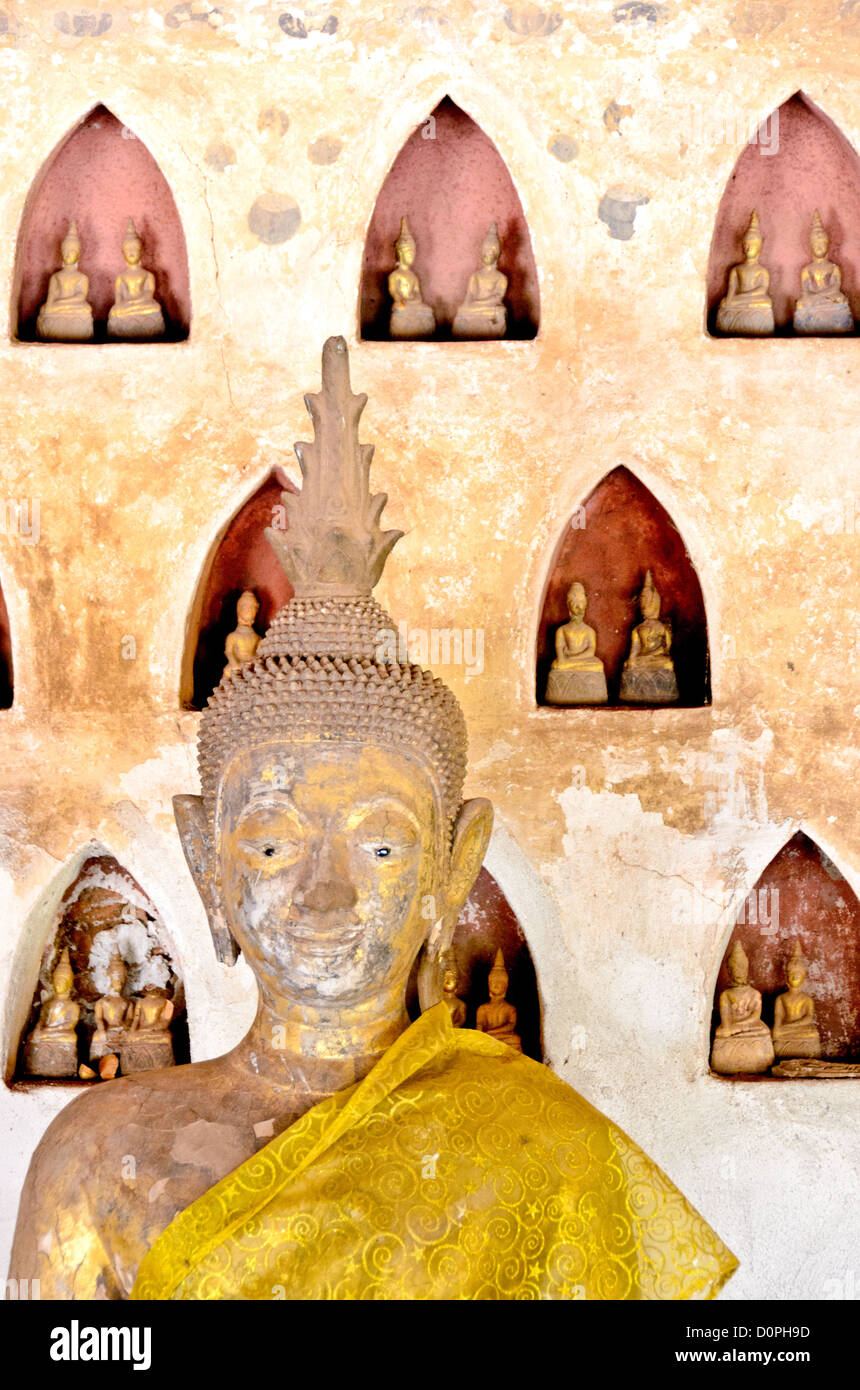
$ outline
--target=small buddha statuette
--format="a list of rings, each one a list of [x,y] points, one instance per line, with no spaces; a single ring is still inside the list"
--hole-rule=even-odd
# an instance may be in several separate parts
[[[773,305],[769,294],[769,272],[759,261],[763,241],[757,213],[753,211],[742,241],[745,260],[730,269],[727,291],[719,306],[716,319],[716,327],[720,332],[742,335],[762,336],[774,333]]]
[[[78,268],[82,248],[75,222],[71,221],[61,244],[62,267],[50,276],[47,298],[39,311],[37,322],[37,335],[45,341],[90,341],[93,337],[93,314],[88,300],[89,278]]]
[[[235,670],[247,663],[253,661],[261,638],[254,628],[254,624],[260,605],[255,593],[251,590],[246,590],[240,596],[237,603],[237,628],[227,636],[225,646],[226,670]]]
[[[503,301],[508,282],[507,277],[496,267],[502,250],[496,223],[492,222],[481,246],[481,265],[470,277],[465,298],[455,314],[452,331],[454,337],[483,338],[500,338],[505,335],[507,323],[505,306]]]
[[[719,1003],[720,1023],[716,1029],[711,1054],[711,1069],[719,1074],[760,1073],[767,1071],[774,1061],[774,1049],[770,1030],[761,1019],[762,996],[748,981],[749,963],[739,939],[735,938],[729,957],[728,964],[731,986],[720,994]]]
[[[458,1028],[465,1026],[467,1014],[466,1004],[457,994],[458,982],[457,971],[449,964],[445,969],[443,977],[443,999],[449,1009],[453,1027]]]
[[[90,1060],[94,1061],[112,1055],[119,1056],[126,1034],[126,1022],[134,1007],[123,993],[127,977],[127,969],[121,954],[116,950],[108,965],[109,992],[98,999],[94,1006],[95,1027],[90,1044]]]
[[[66,946],[52,975],[53,994],[42,1004],[38,1021],[26,1042],[24,1062],[26,1071],[31,1075],[45,1077],[76,1076],[78,1067],[78,1039],[76,1030],[80,1014],[80,1005],[71,998],[74,976]]]
[[[559,705],[598,704],[607,702],[607,688],[603,662],[596,654],[596,632],[583,621],[587,603],[586,589],[580,581],[574,581],[567,592],[569,621],[558,628],[555,639],[556,656],[549,673],[546,695],[547,703]]]
[[[423,302],[419,279],[413,267],[416,251],[416,244],[404,215],[401,222],[400,233],[395,243],[396,265],[388,279],[389,292],[393,301],[390,318],[390,335],[395,338],[419,338],[428,336],[435,331],[436,323],[433,308]]]
[[[161,336],[166,331],[161,307],[155,297],[155,275],[141,266],[142,242],[135,229],[133,220],[129,217],[122,245],[125,267],[115,280],[115,302],[109,313],[107,329],[108,337],[124,339],[149,339]]]
[[[509,978],[505,967],[503,952],[498,948],[488,979],[489,1002],[478,1007],[476,1025],[478,1030],[485,1032],[496,1039],[505,1043],[518,1052],[522,1052],[521,1038],[515,1032],[517,1017],[517,1009],[506,1000]]]
[[[810,242],[813,260],[801,270],[801,297],[796,302],[793,318],[794,330],[800,334],[840,334],[853,332],[854,322],[849,302],[841,288],[842,280],[840,267],[828,259],[829,239],[817,209],[814,213]]]
[[[622,669],[620,696],[621,701],[659,704],[673,702],[679,698],[673,660],[670,654],[672,637],[670,624],[660,620],[661,599],[648,569],[639,599],[643,621],[633,630],[629,655]]]
[[[821,1058],[821,1041],[815,1018],[815,1007],[813,999],[802,987],[806,978],[807,968],[799,940],[795,940],[791,956],[786,963],[785,976],[788,989],[776,998],[774,1008],[773,1043],[775,1055],[778,1059],[805,1058]]]
[[[147,983],[141,996],[134,1001],[132,1013],[123,1041],[120,1054],[121,1069],[124,1075],[171,1066],[175,1064],[170,1026],[174,1011],[173,1004],[162,987]]]

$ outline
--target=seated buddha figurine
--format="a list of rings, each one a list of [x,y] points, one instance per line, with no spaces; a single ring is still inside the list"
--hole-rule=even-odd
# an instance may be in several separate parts
[[[481,246],[481,266],[470,277],[465,298],[455,314],[452,330],[454,337],[483,338],[500,338],[505,335],[507,323],[504,299],[508,282],[507,277],[496,267],[502,250],[496,223],[492,222]]]
[[[660,619],[661,598],[653,583],[652,572],[648,569],[639,600],[643,621],[633,630],[629,655],[622,669],[620,696],[621,701],[652,703],[671,703],[679,698],[673,660],[670,653],[672,639],[671,626]]]
[[[762,996],[748,981],[749,963],[740,940],[735,937],[728,961],[731,986],[720,994],[719,1003],[720,1022],[715,1031],[710,1064],[713,1071],[721,1074],[758,1073],[767,1071],[774,1061],[774,1051],[770,1029],[761,1019]]]
[[[456,1028],[465,1026],[467,1014],[466,1003],[457,995],[458,981],[456,970],[450,964],[444,969],[443,978],[443,998],[451,1016],[452,1025]]]
[[[769,294],[770,273],[759,262],[763,239],[761,234],[757,212],[753,211],[742,241],[745,260],[730,270],[726,296],[720,302],[716,319],[716,330],[729,334],[762,336],[774,333],[773,305]]]
[[[416,244],[409,228],[406,216],[401,219],[400,233],[395,243],[396,265],[388,278],[388,287],[392,302],[390,318],[390,335],[394,338],[419,338],[428,336],[435,331],[436,323],[433,308],[423,302],[419,279],[413,267],[416,253]]]
[[[131,1001],[123,995],[127,977],[127,968],[119,951],[115,951],[108,965],[109,992],[98,999],[94,1006],[95,1029],[91,1038],[89,1053],[91,1061],[113,1055],[118,1057],[126,1034],[126,1023],[133,1008]]]
[[[700,1298],[715,1294],[737,1265],[734,1257],[667,1177],[617,1128],[551,1071],[485,1032],[455,1027],[442,994],[442,974],[460,913],[480,869],[493,822],[490,804],[462,797],[467,762],[465,720],[454,695],[425,669],[380,655],[379,634],[394,625],[371,593],[400,532],[380,527],[385,498],[369,492],[369,448],[358,440],[364,397],[351,392],[346,342],[332,337],[323,348],[322,391],[307,398],[315,439],[301,445],[303,490],[282,495],[290,526],[266,531],[295,593],[270,624],[253,662],[224,677],[199,718],[200,793],[174,800],[179,831],[223,962],[241,951],[260,988],[257,1014],[244,1039],[224,1056],[126,1077],[89,1090],[56,1117],[34,1155],[22,1197],[12,1260],[13,1275],[40,1277],[41,1299],[228,1300]],[[422,1013],[411,1023],[405,1003],[414,967]],[[123,1180],[123,1156],[136,1155],[137,1182]],[[425,1177],[426,1155],[434,1155],[434,1180]]]
[[[567,592],[569,621],[558,628],[555,637],[556,655],[549,673],[546,695],[547,703],[559,705],[592,704],[607,702],[607,689],[603,663],[596,655],[596,632],[583,621],[587,603],[586,589],[580,581],[574,581]]]
[[[516,1034],[517,1010],[506,999],[509,978],[505,966],[503,952],[499,947],[488,978],[489,1002],[478,1007],[476,1025],[478,1030],[485,1033],[521,1053],[522,1049],[521,1038]]]
[[[849,302],[841,287],[842,279],[840,267],[828,259],[829,239],[817,209],[814,213],[810,242],[813,260],[801,270],[801,297],[796,302],[793,318],[795,332],[802,334],[840,334],[852,332],[854,325],[853,316]]]
[[[776,1059],[803,1058],[820,1058],[822,1049],[819,1032],[815,1019],[815,1007],[813,998],[801,988],[806,980],[807,965],[802,952],[800,941],[796,939],[791,955],[786,964],[785,973],[788,989],[776,998],[774,1006],[773,1045]]]
[[[37,334],[41,339],[51,341],[87,341],[93,338],[93,314],[88,300],[89,278],[78,268],[82,248],[75,222],[71,221],[61,244],[62,267],[51,275],[46,299],[39,311],[37,322]]]
[[[80,1014],[80,1005],[71,998],[74,982],[74,974],[71,966],[68,947],[65,947],[52,976],[53,994],[42,1004],[38,1021],[25,1044],[24,1067],[30,1075],[46,1077],[75,1076],[78,1068],[78,1047],[77,1026]]]
[[[144,986],[141,996],[134,1001],[129,1022],[124,1036],[120,1053],[121,1072],[126,1075],[175,1065],[170,1025],[174,1012],[174,1006],[162,987],[150,983]]]
[[[226,670],[235,670],[245,663],[253,660],[261,638],[253,628],[260,604],[253,590],[246,590],[240,596],[237,603],[237,627],[228,637],[225,644]]]
[[[166,331],[161,307],[155,297],[155,275],[141,266],[142,242],[135,229],[133,220],[129,217],[122,245],[125,267],[115,280],[115,302],[109,313],[107,331],[109,337],[121,339],[150,339],[161,336]]]

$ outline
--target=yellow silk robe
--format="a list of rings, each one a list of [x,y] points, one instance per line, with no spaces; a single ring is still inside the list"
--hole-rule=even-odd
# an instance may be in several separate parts
[[[319,1104],[173,1219],[142,1260],[132,1299],[680,1299],[713,1297],[738,1264],[734,1256],[670,1181],[632,1141],[548,1069],[479,1032],[454,1029],[445,1003],[430,1009],[401,1036],[363,1081]]]

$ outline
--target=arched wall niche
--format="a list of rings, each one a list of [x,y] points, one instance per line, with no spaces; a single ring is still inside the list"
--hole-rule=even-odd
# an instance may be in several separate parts
[[[158,910],[128,870],[104,847],[93,843],[77,855],[64,876],[65,886],[56,884],[35,909],[24,935],[39,933],[39,942],[31,943],[37,976],[22,968],[15,972],[13,986],[28,993],[10,1012],[13,1027],[6,1067],[6,1083],[76,1085],[77,1077],[49,1080],[27,1074],[24,1064],[24,1048],[44,1001],[52,992],[51,977],[64,948],[68,948],[75,979],[72,997],[81,1006],[78,1030],[78,1062],[88,1062],[89,1043],[94,1026],[93,1005],[108,988],[107,965],[116,950],[121,954],[129,972],[124,993],[130,999],[151,983],[165,988],[175,1007],[171,1028],[176,1063],[191,1060],[181,963]]]
[[[498,268],[509,277],[505,300],[508,310],[507,339],[534,339],[540,323],[540,296],[537,270],[525,213],[505,162],[493,142],[466,112],[447,95],[407,139],[383,181],[366,235],[359,298],[359,333],[366,340],[389,340],[390,299],[386,282],[395,262],[394,246],[404,214],[418,246],[415,264],[425,302],[433,306],[437,322],[436,340],[450,338],[453,317],[465,294],[469,278],[480,262],[480,246],[491,222],[496,221],[503,248]]]
[[[536,698],[539,705],[545,705],[546,682],[554,655],[556,629],[569,619],[565,594],[576,579],[584,583],[589,600],[585,620],[597,633],[597,654],[604,663],[609,698],[607,705],[587,708],[647,708],[617,701],[622,667],[629,652],[631,631],[642,620],[637,600],[648,568],[661,597],[661,618],[672,626],[672,651],[680,698],[671,708],[710,705],[711,697],[707,620],[701,584],[680,532],[659,500],[628,468],[620,464],[603,478],[569,520],[554,552],[543,593],[536,642]],[[556,710],[571,707],[545,706]]]
[[[243,590],[253,589],[260,602],[255,629],[263,635],[278,610],[293,596],[293,590],[265,535],[265,528],[287,529],[286,513],[281,500],[282,491],[298,491],[281,469],[275,468],[229,521],[210,548],[187,622],[181,682],[181,707],[201,711],[222,677],[225,662],[224,649],[226,638],[236,627],[236,603]]]
[[[156,275],[156,294],[164,312],[167,340],[187,339],[191,320],[189,268],[183,228],[171,190],[155,159],[141,140],[103,105],[97,105],[67,134],[40,169],[27,196],[19,230],[10,321],[13,337],[26,342],[36,341],[36,315],[46,296],[50,274],[60,266],[60,245],[70,221],[75,220],[82,245],[80,268],[89,278],[89,301],[93,310],[96,342],[106,342],[105,325],[114,297],[114,279],[123,266],[122,241],[128,217],[132,217],[143,244],[142,264]]]
[[[798,830],[769,862],[735,916],[741,919],[732,925],[716,981],[711,1022],[711,1041],[719,1019],[719,996],[729,985],[728,958],[733,940],[738,937],[748,957],[750,983],[763,995],[762,1019],[772,1027],[775,999],[785,988],[784,968],[795,940],[799,940],[809,966],[805,989],[813,997],[824,1058],[831,1060],[860,1060],[860,902],[851,886],[829,855],[803,830]]]
[[[717,213],[708,262],[706,316],[708,331],[714,336],[726,336],[716,331],[716,310],[726,291],[730,267],[743,260],[741,240],[753,209],[757,210],[763,239],[761,261],[770,273],[770,289],[777,335],[793,336],[792,319],[794,304],[800,293],[800,271],[811,259],[809,240],[814,211],[818,210],[830,238],[829,256],[843,269],[843,289],[848,296],[855,319],[860,318],[860,157],[835,123],[802,92],[794,93],[763,121],[759,136],[744,147],[729,178]]]

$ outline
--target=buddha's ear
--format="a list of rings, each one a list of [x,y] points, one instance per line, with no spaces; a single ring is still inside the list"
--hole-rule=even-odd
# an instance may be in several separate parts
[[[218,889],[214,848],[211,826],[206,814],[202,797],[188,794],[175,796],[173,800],[174,814],[184,853],[206,912],[218,961],[233,966],[238,958],[238,949],[229,929]]]
[[[435,919],[421,954],[418,975],[418,990],[420,1006],[424,1011],[441,1001],[445,957],[451,945],[459,914],[479,873],[492,830],[493,814],[491,803],[482,797],[463,803],[455,824],[444,901],[440,915]]]

